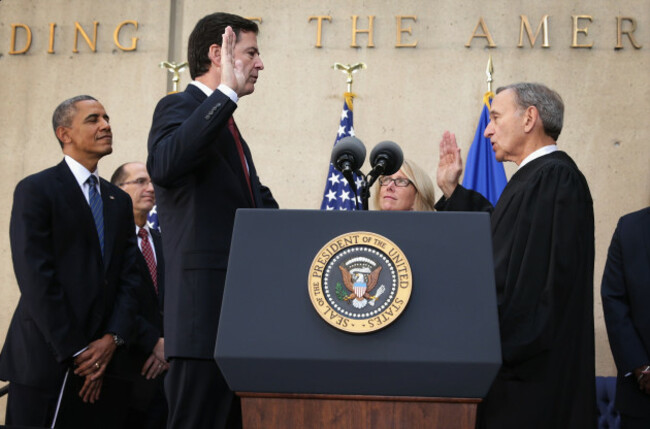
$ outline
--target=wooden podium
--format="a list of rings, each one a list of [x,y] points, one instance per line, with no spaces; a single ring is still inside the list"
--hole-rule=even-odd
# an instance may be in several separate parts
[[[229,385],[241,398],[244,428],[334,428],[338,429],[357,428],[475,428],[477,405],[488,391],[501,362],[489,218],[483,213],[339,212],[258,209],[237,211],[215,352],[215,357]],[[402,315],[386,328],[367,334],[353,334],[336,329],[324,321],[312,306],[308,291],[310,266],[321,248],[336,236],[359,231],[379,234],[397,245],[409,261],[413,280],[412,295]]]
[[[281,394],[247,393],[237,393],[241,398],[244,429],[329,428],[347,429],[370,428],[374,429],[417,428],[474,429],[476,422],[476,408],[481,399],[452,398],[400,397],[378,396]]]

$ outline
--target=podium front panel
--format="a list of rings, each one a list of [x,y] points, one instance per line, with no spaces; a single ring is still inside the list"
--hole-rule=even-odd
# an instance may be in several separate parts
[[[248,209],[237,210],[216,347],[215,357],[232,390],[250,392],[484,398],[501,362],[489,217],[486,213],[388,212],[344,212]],[[308,293],[308,280],[311,264],[321,248],[336,236],[357,231],[371,232],[388,238],[403,251],[411,266],[413,283],[410,299],[402,315],[386,328],[368,334],[352,334],[338,330],[326,323],[314,309]]]

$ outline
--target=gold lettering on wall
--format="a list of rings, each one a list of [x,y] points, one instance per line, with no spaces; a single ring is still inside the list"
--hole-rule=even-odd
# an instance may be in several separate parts
[[[323,20],[327,20],[329,22],[333,21],[332,20],[331,16],[324,16],[320,15],[318,16],[310,16],[308,19],[308,23],[315,19],[317,20],[317,30],[316,43],[315,47],[320,48],[322,47],[322,22]]]
[[[588,15],[572,15],[573,24],[572,31],[573,37],[572,41],[571,48],[593,48],[593,42],[589,44],[578,44],[578,33],[583,33],[586,37],[588,34],[588,27],[579,27],[580,23],[579,20],[584,19],[589,20],[587,21],[592,22],[593,20],[592,16]]]
[[[79,23],[80,22],[75,21],[74,44],[73,49],[73,53],[78,53],[78,36],[80,32],[82,36],[86,41],[90,48],[91,48],[92,52],[96,52],[97,29],[98,25],[98,21],[93,21],[94,29],[93,34],[93,38],[92,43],[84,30]]]
[[[31,30],[29,26],[25,24],[17,23],[19,24],[11,24],[12,29],[11,32],[11,42],[10,49],[8,53],[11,55],[15,55],[22,54],[26,53],[30,48],[32,40],[32,34]],[[23,28],[26,33],[26,41],[25,45],[21,50],[17,50],[15,45],[16,43],[16,30],[19,28]]]
[[[410,19],[417,23],[417,15],[396,15],[396,26],[397,30],[396,35],[396,43],[395,47],[399,48],[406,47],[411,47],[416,48],[418,41],[408,44],[402,43],[402,33],[407,33],[412,36],[412,30],[410,26],[406,28],[402,28],[402,21],[406,19]]]
[[[487,46],[491,48],[495,48],[496,46],[482,16],[480,18],[470,37],[469,41],[463,46],[470,48],[472,40],[476,37],[483,38],[487,40],[488,44]],[[478,34],[476,33],[480,25],[482,33]]]
[[[247,17],[245,18],[251,21],[255,21],[259,23],[260,24],[262,24],[262,17]]]
[[[125,25],[133,25],[137,31],[138,27],[138,22],[133,20],[126,20],[119,24],[116,28],[114,32],[114,42],[117,47],[123,51],[132,51],[136,50],[137,46],[138,37],[131,37],[131,46],[127,47],[123,46],[119,41],[119,36],[120,32]]]
[[[523,48],[523,43],[524,29],[528,37],[531,47],[534,47],[537,38],[542,30],[542,48],[549,48],[548,25],[548,19],[549,15],[544,15],[539,23],[534,36],[532,32],[527,15],[520,15],[521,22],[520,29],[519,42],[517,46],[519,48]]]
[[[373,37],[373,24],[375,16],[373,15],[368,16],[369,20],[369,28],[364,30],[362,28],[361,30],[357,28],[358,15],[353,15],[352,18],[353,23],[352,24],[352,44],[349,46],[357,48],[360,47],[357,43],[356,40],[357,33],[368,33],[368,42],[367,47],[374,48]]]
[[[56,23],[50,23],[49,26],[49,48],[47,52],[48,53],[53,54],[55,53],[54,48],[54,40]]]
[[[617,43],[615,47],[618,50],[623,49],[622,40],[622,35],[626,34],[630,42],[635,49],[640,49],[643,47],[637,43],[635,39],[633,34],[636,30],[637,24],[635,19],[631,17],[627,17],[617,16]],[[627,21],[631,23],[631,28],[626,30],[622,30],[623,25],[623,21]]]

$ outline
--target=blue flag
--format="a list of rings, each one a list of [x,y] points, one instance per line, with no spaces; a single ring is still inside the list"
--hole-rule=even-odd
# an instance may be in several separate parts
[[[339,171],[338,172],[330,161],[328,175],[321,206],[321,210],[357,210],[357,201],[360,201],[360,197],[353,192],[347,181]],[[354,96],[350,93],[345,93],[346,99],[344,103],[339,127],[334,145],[336,145],[342,138],[350,136],[355,136],[353,125],[352,98]],[[358,191],[361,187],[362,179],[355,174],[354,177]]]
[[[468,154],[465,169],[465,173],[462,184],[465,188],[474,190],[480,193],[494,205],[495,205],[507,183],[505,172],[502,163],[497,161],[489,138],[484,137],[484,132],[489,122],[489,113],[488,104],[492,95],[491,93],[487,93],[484,98],[484,102],[481,114],[474,139]]]

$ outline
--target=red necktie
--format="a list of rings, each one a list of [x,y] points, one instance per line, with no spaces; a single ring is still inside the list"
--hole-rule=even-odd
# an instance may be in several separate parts
[[[248,188],[253,206],[255,206],[250,179],[248,168],[239,133],[238,133],[233,117],[231,116],[228,121],[228,127],[235,141],[242,166],[245,175]]]
[[[141,251],[144,257],[148,267],[154,286],[156,294],[158,294],[157,276],[157,272],[156,263],[151,245],[148,239],[148,231],[144,228],[139,228],[138,235],[141,239]]]

